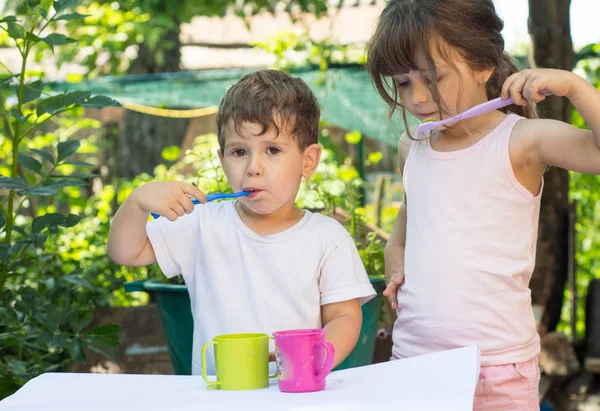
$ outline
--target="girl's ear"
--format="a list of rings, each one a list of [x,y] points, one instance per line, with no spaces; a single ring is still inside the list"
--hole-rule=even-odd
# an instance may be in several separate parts
[[[491,69],[482,70],[478,72],[478,80],[479,84],[485,86],[492,75],[495,69],[493,68],[489,68]]]
[[[316,170],[319,164],[322,151],[322,147],[318,144],[312,144],[305,149],[303,153],[303,159],[302,176],[305,178],[310,178]]]

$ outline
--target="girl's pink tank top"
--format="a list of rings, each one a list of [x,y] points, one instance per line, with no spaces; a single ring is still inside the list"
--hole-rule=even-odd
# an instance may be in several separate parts
[[[487,135],[470,147],[452,152],[438,152],[433,150],[428,139],[413,142],[403,171],[403,183],[407,198],[407,234],[405,256],[405,282],[398,294],[398,318],[394,325],[393,342],[393,357],[403,358],[475,344],[480,345],[482,365],[506,364],[526,361],[539,354],[540,344],[533,312],[529,284],[534,267],[541,193],[535,196],[519,183],[514,174],[509,155],[510,138],[514,125],[522,118],[511,113]]]

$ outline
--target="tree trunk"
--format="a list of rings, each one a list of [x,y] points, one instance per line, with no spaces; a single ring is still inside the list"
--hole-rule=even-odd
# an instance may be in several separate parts
[[[559,320],[563,302],[563,297],[568,268],[568,260],[569,204],[568,200],[569,182],[569,175],[567,171],[553,168],[546,173],[544,191],[542,200],[536,266],[531,283],[532,297],[533,303],[540,305],[543,309],[542,323],[545,329],[554,330]],[[570,0],[529,0],[529,32],[532,37],[534,66],[570,70],[573,66],[574,56],[570,26]],[[567,98],[550,97],[538,105],[541,117],[570,122],[571,112],[571,105]]]
[[[116,177],[131,178],[142,172],[151,173],[156,165],[166,162],[161,158],[161,152],[165,147],[174,145],[180,146],[188,126],[189,120],[173,118],[159,117],[128,110],[125,115],[123,131],[119,134],[115,145],[116,161]],[[180,24],[173,11],[166,10],[165,1],[161,1],[154,12],[168,16],[174,21],[174,28],[165,32],[163,38],[171,44],[171,49],[158,51],[150,49],[146,43],[140,45],[137,58],[131,65],[130,74],[152,74],[164,72],[175,72],[180,70],[181,55],[180,30]],[[151,101],[145,104],[152,106],[160,102]]]

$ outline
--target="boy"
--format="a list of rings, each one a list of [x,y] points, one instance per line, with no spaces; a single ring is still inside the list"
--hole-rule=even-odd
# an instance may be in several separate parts
[[[236,201],[206,203],[205,195],[193,185],[180,182],[159,182],[147,184],[136,189],[123,204],[114,217],[108,241],[108,255],[118,264],[136,266],[158,263],[168,278],[182,273],[190,294],[194,325],[192,374],[201,374],[200,347],[218,334],[252,332],[272,333],[279,330],[301,328],[325,328],[327,340],[336,347],[335,367],[345,359],[357,342],[362,320],[361,305],[375,295],[352,239],[344,228],[333,219],[296,208],[294,203],[302,178],[309,178],[317,168],[321,153],[318,136],[320,110],[315,96],[303,81],[278,71],[264,70],[247,75],[228,90],[220,105],[217,120],[219,155],[224,172],[234,192],[245,190],[253,193]],[[207,372],[214,373],[214,358],[211,350],[207,359]],[[165,216],[147,224],[148,213],[156,213]],[[194,207],[189,196],[199,199],[204,204]]]

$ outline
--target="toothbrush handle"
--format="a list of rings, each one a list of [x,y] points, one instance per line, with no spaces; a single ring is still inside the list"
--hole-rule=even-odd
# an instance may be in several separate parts
[[[489,101],[471,108],[460,114],[456,116],[447,119],[446,122],[450,122],[469,118],[495,110],[497,110],[506,106],[514,104],[514,100],[510,96],[508,99],[504,100],[500,97]],[[548,90],[544,89],[539,92],[539,94],[548,95],[550,94]]]
[[[507,98],[509,99],[504,100],[500,97],[499,97],[485,103],[475,106],[456,116],[447,119],[448,122],[470,118],[488,112],[502,108],[506,106],[514,104],[512,97]]]
[[[200,201],[195,198],[191,198],[192,203],[195,205],[201,204]],[[160,215],[155,213],[151,213],[151,217],[152,215],[153,219],[156,219],[160,217]],[[212,201],[208,199],[208,197],[211,195],[207,196],[207,202],[208,201]]]
[[[228,198],[235,198],[248,195],[251,192],[245,191],[235,193],[215,193],[206,195],[206,201],[209,202],[219,199]],[[195,206],[201,204],[199,200],[195,198],[190,199]],[[159,218],[159,214],[151,213],[152,217],[155,219]]]

